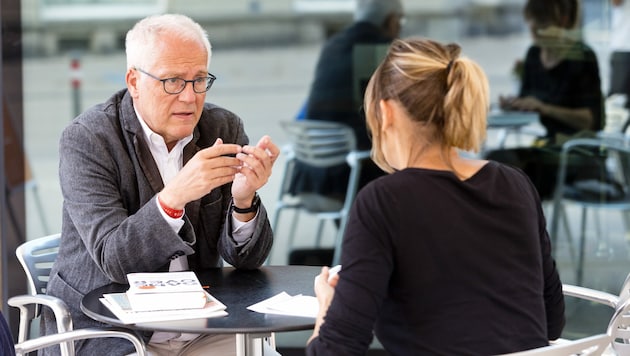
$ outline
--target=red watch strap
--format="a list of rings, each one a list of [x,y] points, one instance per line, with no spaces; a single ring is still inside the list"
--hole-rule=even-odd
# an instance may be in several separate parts
[[[172,218],[177,219],[181,218],[184,214],[184,210],[180,210],[169,207],[163,203],[158,195],[157,199],[158,199],[159,204],[162,209],[166,214],[167,215]]]

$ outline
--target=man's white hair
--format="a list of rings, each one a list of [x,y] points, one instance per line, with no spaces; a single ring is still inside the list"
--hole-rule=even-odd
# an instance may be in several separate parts
[[[196,22],[184,15],[178,14],[164,14],[150,16],[143,19],[136,23],[132,29],[128,31],[125,42],[127,65],[127,69],[138,67],[146,67],[151,64],[156,55],[155,51],[158,43],[162,40],[162,36],[165,32],[183,39],[197,40],[203,43],[207,50],[208,54],[208,58],[207,67],[210,63],[211,53],[211,45],[206,31]]]
[[[403,9],[401,0],[356,0],[356,6],[354,16],[354,22],[362,21],[369,22],[377,26],[381,27],[389,14],[403,14]]]

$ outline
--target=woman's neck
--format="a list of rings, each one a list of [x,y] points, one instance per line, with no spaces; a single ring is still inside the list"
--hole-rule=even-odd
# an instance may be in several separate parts
[[[465,180],[471,177],[479,171],[488,161],[483,160],[462,158],[456,148],[446,148],[440,145],[434,144],[426,147],[421,154],[415,156],[412,154],[407,168],[418,168],[436,170],[449,171],[456,175],[461,180]]]

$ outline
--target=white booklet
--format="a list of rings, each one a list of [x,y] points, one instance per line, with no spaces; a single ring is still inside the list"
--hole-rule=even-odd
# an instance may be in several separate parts
[[[130,286],[127,295],[130,306],[135,311],[177,310],[182,309],[198,309],[203,308],[206,304],[206,294],[195,273],[191,271],[183,271],[180,272],[128,273],[127,278]]]
[[[126,293],[118,293],[104,294],[100,301],[111,310],[113,314],[125,324],[134,324],[138,323],[166,321],[203,318],[218,317],[229,315],[226,311],[226,306],[210,294],[204,291],[207,299],[205,306],[199,309],[179,309],[148,311],[136,311],[132,310]]]
[[[261,313],[286,315],[306,317],[310,317],[315,318],[319,310],[319,305],[316,297],[297,294],[299,295],[292,296],[285,292],[282,292],[272,297],[247,307],[250,310]]]

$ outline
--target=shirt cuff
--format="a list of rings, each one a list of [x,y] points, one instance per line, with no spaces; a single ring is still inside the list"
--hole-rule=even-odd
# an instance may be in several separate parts
[[[184,220],[182,218],[178,218],[176,219],[171,217],[167,215],[161,207],[156,195],[155,201],[157,205],[158,209],[163,217],[169,225],[173,230],[173,231],[177,233],[181,229],[184,224]]]
[[[246,222],[240,221],[233,216],[231,216],[232,222],[232,239],[236,242],[237,246],[243,245],[249,241],[254,232],[258,215],[258,211],[254,218]]]

